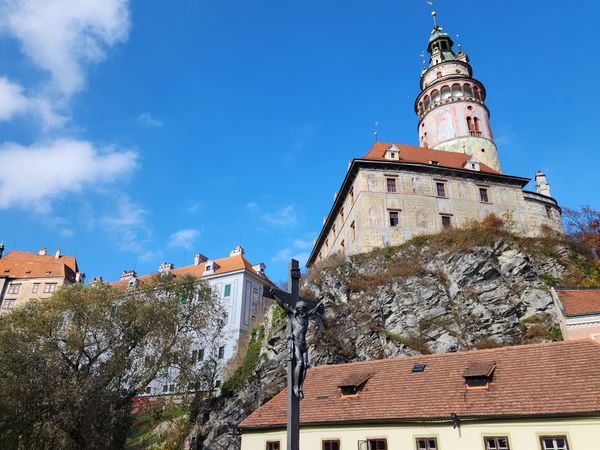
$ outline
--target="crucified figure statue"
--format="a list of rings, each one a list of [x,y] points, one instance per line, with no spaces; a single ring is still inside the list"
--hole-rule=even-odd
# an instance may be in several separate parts
[[[293,308],[286,302],[276,296],[275,299],[288,315],[288,320],[290,332],[288,339],[288,347],[290,351],[294,369],[293,372],[293,390],[297,398],[303,399],[303,385],[309,363],[308,356],[308,351],[306,341],[306,335],[308,328],[310,316],[316,316],[320,324],[320,318],[319,309],[324,303],[322,300],[309,310],[307,302],[301,299],[297,302]]]

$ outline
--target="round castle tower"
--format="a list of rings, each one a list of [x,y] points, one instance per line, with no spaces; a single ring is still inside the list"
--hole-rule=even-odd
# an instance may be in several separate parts
[[[465,153],[494,169],[501,171],[496,146],[494,142],[489,120],[489,111],[485,104],[486,92],[484,85],[472,77],[472,70],[467,54],[460,49],[456,54],[453,49],[454,42],[437,24],[435,11],[433,12],[434,28],[429,39],[427,51],[430,55],[429,65],[422,70],[420,84],[421,92],[415,102],[415,110],[419,119],[418,127],[420,146],[434,149]]]

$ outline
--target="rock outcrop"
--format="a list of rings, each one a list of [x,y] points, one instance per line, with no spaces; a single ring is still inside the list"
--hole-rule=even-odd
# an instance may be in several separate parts
[[[505,233],[485,233],[481,235],[462,235],[457,230],[458,237],[445,234],[415,239],[400,247],[380,249],[371,253],[323,265],[304,278],[302,295],[327,301],[323,332],[311,328],[308,339],[311,364],[315,365],[394,357],[418,353],[445,352],[556,339],[560,339],[560,331],[556,324],[549,285],[563,279],[571,279],[577,275],[581,261],[589,265],[591,260],[576,253],[567,243],[557,239],[520,239]],[[285,329],[281,314],[274,305],[264,323],[265,331],[259,358],[252,376],[233,391],[202,406],[193,433],[206,449],[237,449],[241,440],[236,427],[241,420],[285,386]]]

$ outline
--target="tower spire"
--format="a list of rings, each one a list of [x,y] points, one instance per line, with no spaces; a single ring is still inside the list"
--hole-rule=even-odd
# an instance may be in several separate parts
[[[434,30],[438,30],[439,28],[438,24],[437,23],[437,14],[435,10],[433,11],[432,11],[431,15],[433,19],[434,23]]]

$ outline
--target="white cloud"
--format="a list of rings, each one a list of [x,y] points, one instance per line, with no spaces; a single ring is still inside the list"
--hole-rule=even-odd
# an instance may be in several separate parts
[[[26,112],[30,107],[30,101],[23,93],[23,87],[10,81],[5,77],[0,77],[0,121],[10,120],[14,116]]]
[[[258,205],[256,202],[252,201],[248,203],[247,202],[246,206],[245,206],[247,210],[254,212],[258,210]]]
[[[148,112],[143,112],[145,113],[141,113],[138,117],[137,120],[139,124],[145,127],[152,128],[158,128],[163,126],[164,122],[154,117]]]
[[[205,206],[203,202],[197,201],[199,202],[194,202],[189,205],[186,209],[187,214],[196,214],[202,210],[203,210]]]
[[[147,211],[139,205],[131,200],[128,196],[124,195],[118,199],[116,212],[111,215],[105,215],[101,217],[100,223],[112,236],[117,245],[124,251],[139,252],[147,251],[146,245],[150,240],[151,234],[146,223]]]
[[[301,252],[295,254],[293,250],[289,248],[285,248],[277,252],[275,256],[271,259],[274,263],[281,262],[289,262],[291,258],[298,260],[301,267],[305,265],[308,259],[309,255],[307,252]]]
[[[270,213],[266,213],[262,215],[264,221],[271,225],[284,227],[289,226],[295,225],[298,221],[297,214],[294,205],[290,205],[278,210]]]
[[[128,6],[128,0],[0,0],[0,30],[18,40],[25,54],[40,68],[50,73],[53,88],[67,96],[83,88],[85,83],[84,68],[86,64],[100,61],[105,58],[106,49],[127,39],[130,26]]]
[[[24,87],[4,77],[0,77],[0,121],[8,121],[17,115],[30,114],[37,115],[41,120],[45,128],[62,126],[67,121],[67,117],[60,115],[48,99],[40,96],[36,97],[27,97]]]
[[[313,247],[314,243],[312,239],[298,239],[294,240],[294,246],[299,249],[309,249]]]
[[[192,250],[193,246],[199,235],[199,230],[193,229],[184,229],[176,232],[171,235],[168,245],[170,247],[176,247],[183,248],[187,250]]]
[[[59,196],[80,191],[100,184],[112,182],[136,169],[138,154],[133,151],[117,151],[111,148],[96,148],[91,142],[72,139],[57,139],[51,142],[34,144],[28,147],[13,143],[5,143],[0,146],[0,208],[19,207],[33,207],[40,210],[48,210],[51,200]]]

